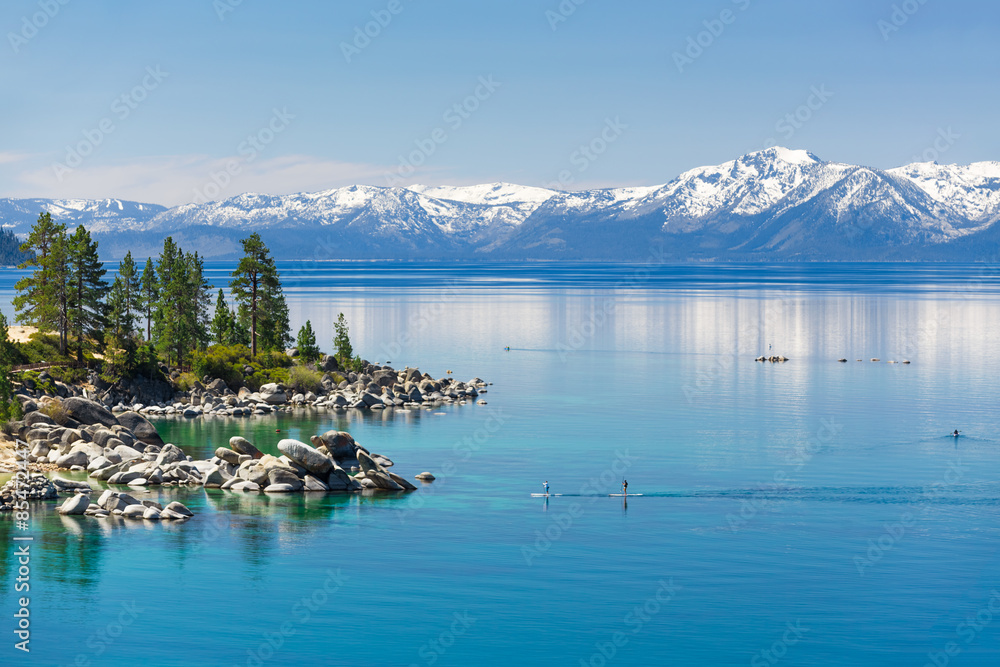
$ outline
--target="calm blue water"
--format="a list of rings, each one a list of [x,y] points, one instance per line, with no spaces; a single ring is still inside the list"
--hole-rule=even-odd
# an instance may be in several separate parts
[[[356,348],[367,359],[491,381],[486,405],[354,417],[304,412],[270,421],[159,422],[166,438],[203,455],[234,434],[247,433],[264,448],[281,438],[341,427],[371,449],[389,455],[402,475],[431,470],[440,480],[407,497],[249,498],[221,491],[183,490],[160,495],[186,502],[199,516],[182,526],[115,524],[35,512],[30,661],[12,649],[13,567],[10,520],[1,518],[3,592],[2,664],[293,665],[635,665],[925,665],[931,658],[957,665],[996,665],[1000,650],[1000,447],[997,387],[1000,367],[1000,277],[980,266],[900,265],[660,266],[326,263],[283,266],[295,326],[308,318],[327,340],[338,311],[347,314]],[[0,272],[0,295],[8,313],[14,274]],[[770,347],[792,361],[776,365],[753,362]],[[637,499],[609,498],[625,475]],[[532,498],[546,478],[561,497]],[[212,271],[220,285],[228,266]]]

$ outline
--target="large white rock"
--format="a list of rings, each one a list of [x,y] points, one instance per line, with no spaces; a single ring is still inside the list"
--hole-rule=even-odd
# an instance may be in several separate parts
[[[69,498],[62,504],[58,510],[59,513],[67,515],[83,515],[87,510],[90,504],[90,499],[88,495],[84,494],[78,494]]]
[[[334,461],[311,446],[299,441],[291,439],[283,439],[277,445],[278,449],[287,457],[307,470],[318,475],[327,475],[334,465]]]

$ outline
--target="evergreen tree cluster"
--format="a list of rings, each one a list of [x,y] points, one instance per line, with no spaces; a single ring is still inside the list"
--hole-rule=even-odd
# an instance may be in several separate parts
[[[76,361],[83,362],[85,353],[97,350],[104,352],[104,377],[110,381],[155,373],[159,358],[183,367],[194,353],[212,343],[249,346],[255,358],[259,352],[281,351],[292,342],[287,309],[275,263],[256,232],[242,241],[245,254],[229,281],[236,307],[230,308],[219,288],[214,313],[210,313],[212,287],[205,276],[204,261],[197,252],[185,252],[168,236],[158,258],[148,258],[141,272],[130,251],[120,263],[110,287],[104,277],[106,272],[98,256],[98,245],[82,225],[70,234],[65,226],[54,221],[48,213],[42,213],[20,250],[27,257],[19,267],[34,269],[17,283],[14,301],[17,321],[46,333],[57,333],[59,356],[67,357],[74,346]]]
[[[16,266],[21,264],[30,259],[30,255],[21,251],[21,242],[16,235],[11,229],[3,228],[0,232],[0,266]]]

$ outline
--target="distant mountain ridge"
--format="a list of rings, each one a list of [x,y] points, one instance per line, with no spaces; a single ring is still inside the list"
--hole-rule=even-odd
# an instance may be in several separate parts
[[[239,238],[258,230],[280,259],[644,260],[654,253],[662,260],[771,261],[800,260],[997,260],[1000,213],[1000,162],[982,162],[965,166],[918,163],[887,170],[823,161],[810,152],[777,147],[751,153],[724,164],[690,170],[661,186],[567,192],[504,183],[459,187],[437,186],[383,187],[357,185],[320,192],[288,195],[243,194],[221,201],[172,207],[116,200],[0,199],[0,222],[24,235],[42,209],[70,225],[83,224],[96,235],[106,256],[117,257],[130,249],[139,256],[156,252],[167,235],[211,258],[237,255]]]

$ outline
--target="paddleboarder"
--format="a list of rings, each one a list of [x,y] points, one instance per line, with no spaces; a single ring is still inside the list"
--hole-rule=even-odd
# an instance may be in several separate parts
[[[960,434],[958,430],[957,429],[952,433],[953,437],[959,437]]]
[[[547,497],[549,494],[549,484],[546,479],[543,484],[544,492]]]
[[[627,493],[628,484],[627,480],[623,480],[622,488],[623,490],[623,495],[625,496],[629,495]]]

